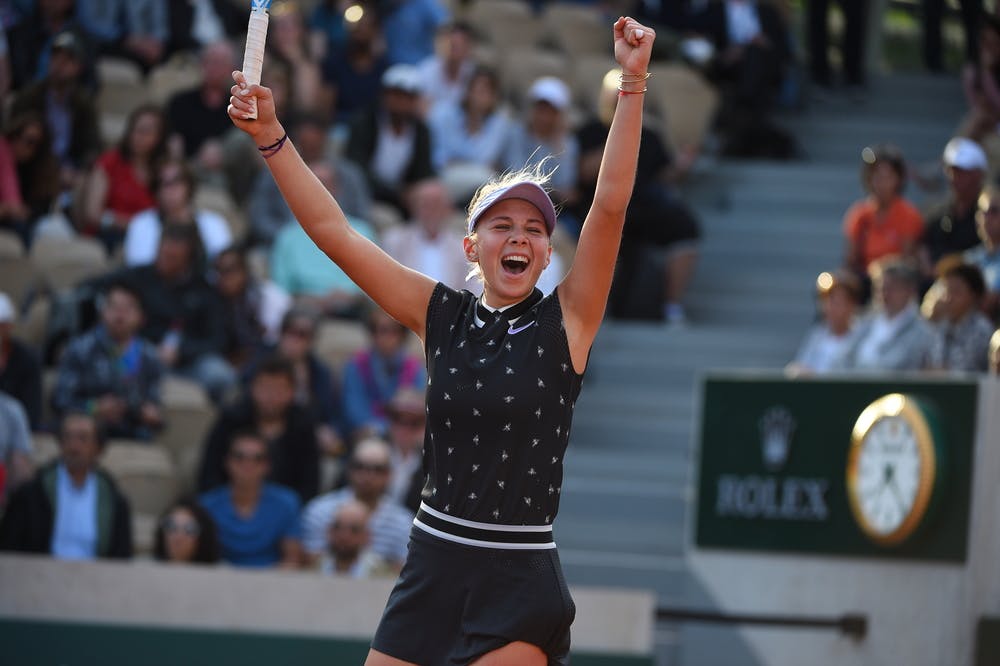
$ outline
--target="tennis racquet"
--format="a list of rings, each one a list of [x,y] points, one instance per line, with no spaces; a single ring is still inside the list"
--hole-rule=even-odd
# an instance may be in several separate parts
[[[251,7],[242,70],[248,85],[260,85],[269,17],[267,11],[270,5],[271,0],[251,0]],[[257,119],[256,98],[250,98],[251,108],[247,119]]]

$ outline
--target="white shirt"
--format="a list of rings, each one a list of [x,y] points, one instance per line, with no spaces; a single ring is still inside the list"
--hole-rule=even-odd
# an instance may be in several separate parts
[[[842,335],[834,334],[826,324],[822,324],[815,327],[809,334],[796,358],[795,362],[817,373],[829,372],[844,367],[844,361],[850,349],[854,339],[854,331],[849,330]]]
[[[872,322],[868,335],[860,341],[855,360],[855,366],[862,368],[876,368],[881,367],[882,351],[884,345],[894,338],[901,327],[913,319],[917,308],[916,303],[912,303],[892,317],[888,317],[883,311],[876,315]]]
[[[51,555],[57,559],[76,560],[94,559],[97,554],[98,531],[97,520],[97,485],[95,473],[91,472],[87,477],[82,487],[77,488],[63,465],[57,467],[56,507],[51,544]]]
[[[397,185],[401,183],[404,173],[413,153],[414,147],[414,129],[408,125],[402,132],[398,134],[392,130],[388,122],[381,122],[379,126],[375,152],[372,159],[372,170],[382,182],[392,185]]]
[[[128,266],[147,265],[155,262],[162,227],[159,214],[156,209],[148,209],[135,215],[129,224],[125,235],[123,251],[124,263]],[[195,220],[208,261],[213,259],[218,253],[232,245],[233,241],[230,229],[224,218],[215,212],[204,210],[200,210],[195,212]]]
[[[388,229],[383,236],[383,246],[387,253],[402,264],[419,272],[456,290],[467,289],[475,292],[475,281],[466,279],[469,269],[462,246],[462,235],[450,227],[441,231],[436,237],[432,238],[415,222]]]
[[[376,553],[390,562],[403,562],[406,558],[409,535],[414,515],[409,510],[384,496],[369,518],[369,529],[371,536],[370,548]],[[346,487],[317,497],[310,501],[305,507],[302,513],[302,539],[305,550],[310,553],[320,553],[326,550],[328,528],[340,506],[345,502],[355,498],[353,489]]]

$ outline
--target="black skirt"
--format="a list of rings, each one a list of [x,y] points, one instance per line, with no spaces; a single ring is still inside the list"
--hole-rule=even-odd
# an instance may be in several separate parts
[[[374,649],[387,655],[423,666],[448,666],[469,664],[489,652],[516,641],[523,641],[539,647],[547,655],[550,666],[569,664],[570,627],[575,615],[575,605],[570,597],[556,549],[507,550],[464,545],[444,540],[414,527],[411,532],[406,563],[392,592],[372,643]]]

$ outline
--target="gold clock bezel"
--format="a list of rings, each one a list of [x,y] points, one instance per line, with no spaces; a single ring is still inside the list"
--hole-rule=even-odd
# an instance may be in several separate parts
[[[931,428],[923,411],[913,398],[899,393],[894,393],[883,396],[866,407],[858,418],[853,429],[848,457],[846,477],[849,502],[855,521],[869,539],[881,546],[894,546],[906,540],[920,525],[928,511],[934,488],[938,464]],[[892,532],[885,534],[878,531],[865,517],[859,497],[858,464],[864,440],[877,421],[890,417],[902,417],[914,432],[921,463],[917,492],[913,505],[901,524]]]

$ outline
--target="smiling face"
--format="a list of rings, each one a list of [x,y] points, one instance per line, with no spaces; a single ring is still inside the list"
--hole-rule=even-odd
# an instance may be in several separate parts
[[[501,307],[521,301],[530,294],[550,259],[552,247],[543,215],[537,207],[523,199],[505,199],[494,204],[482,214],[473,234],[464,238],[464,247],[467,260],[478,264],[484,281],[484,298],[490,307]]]

